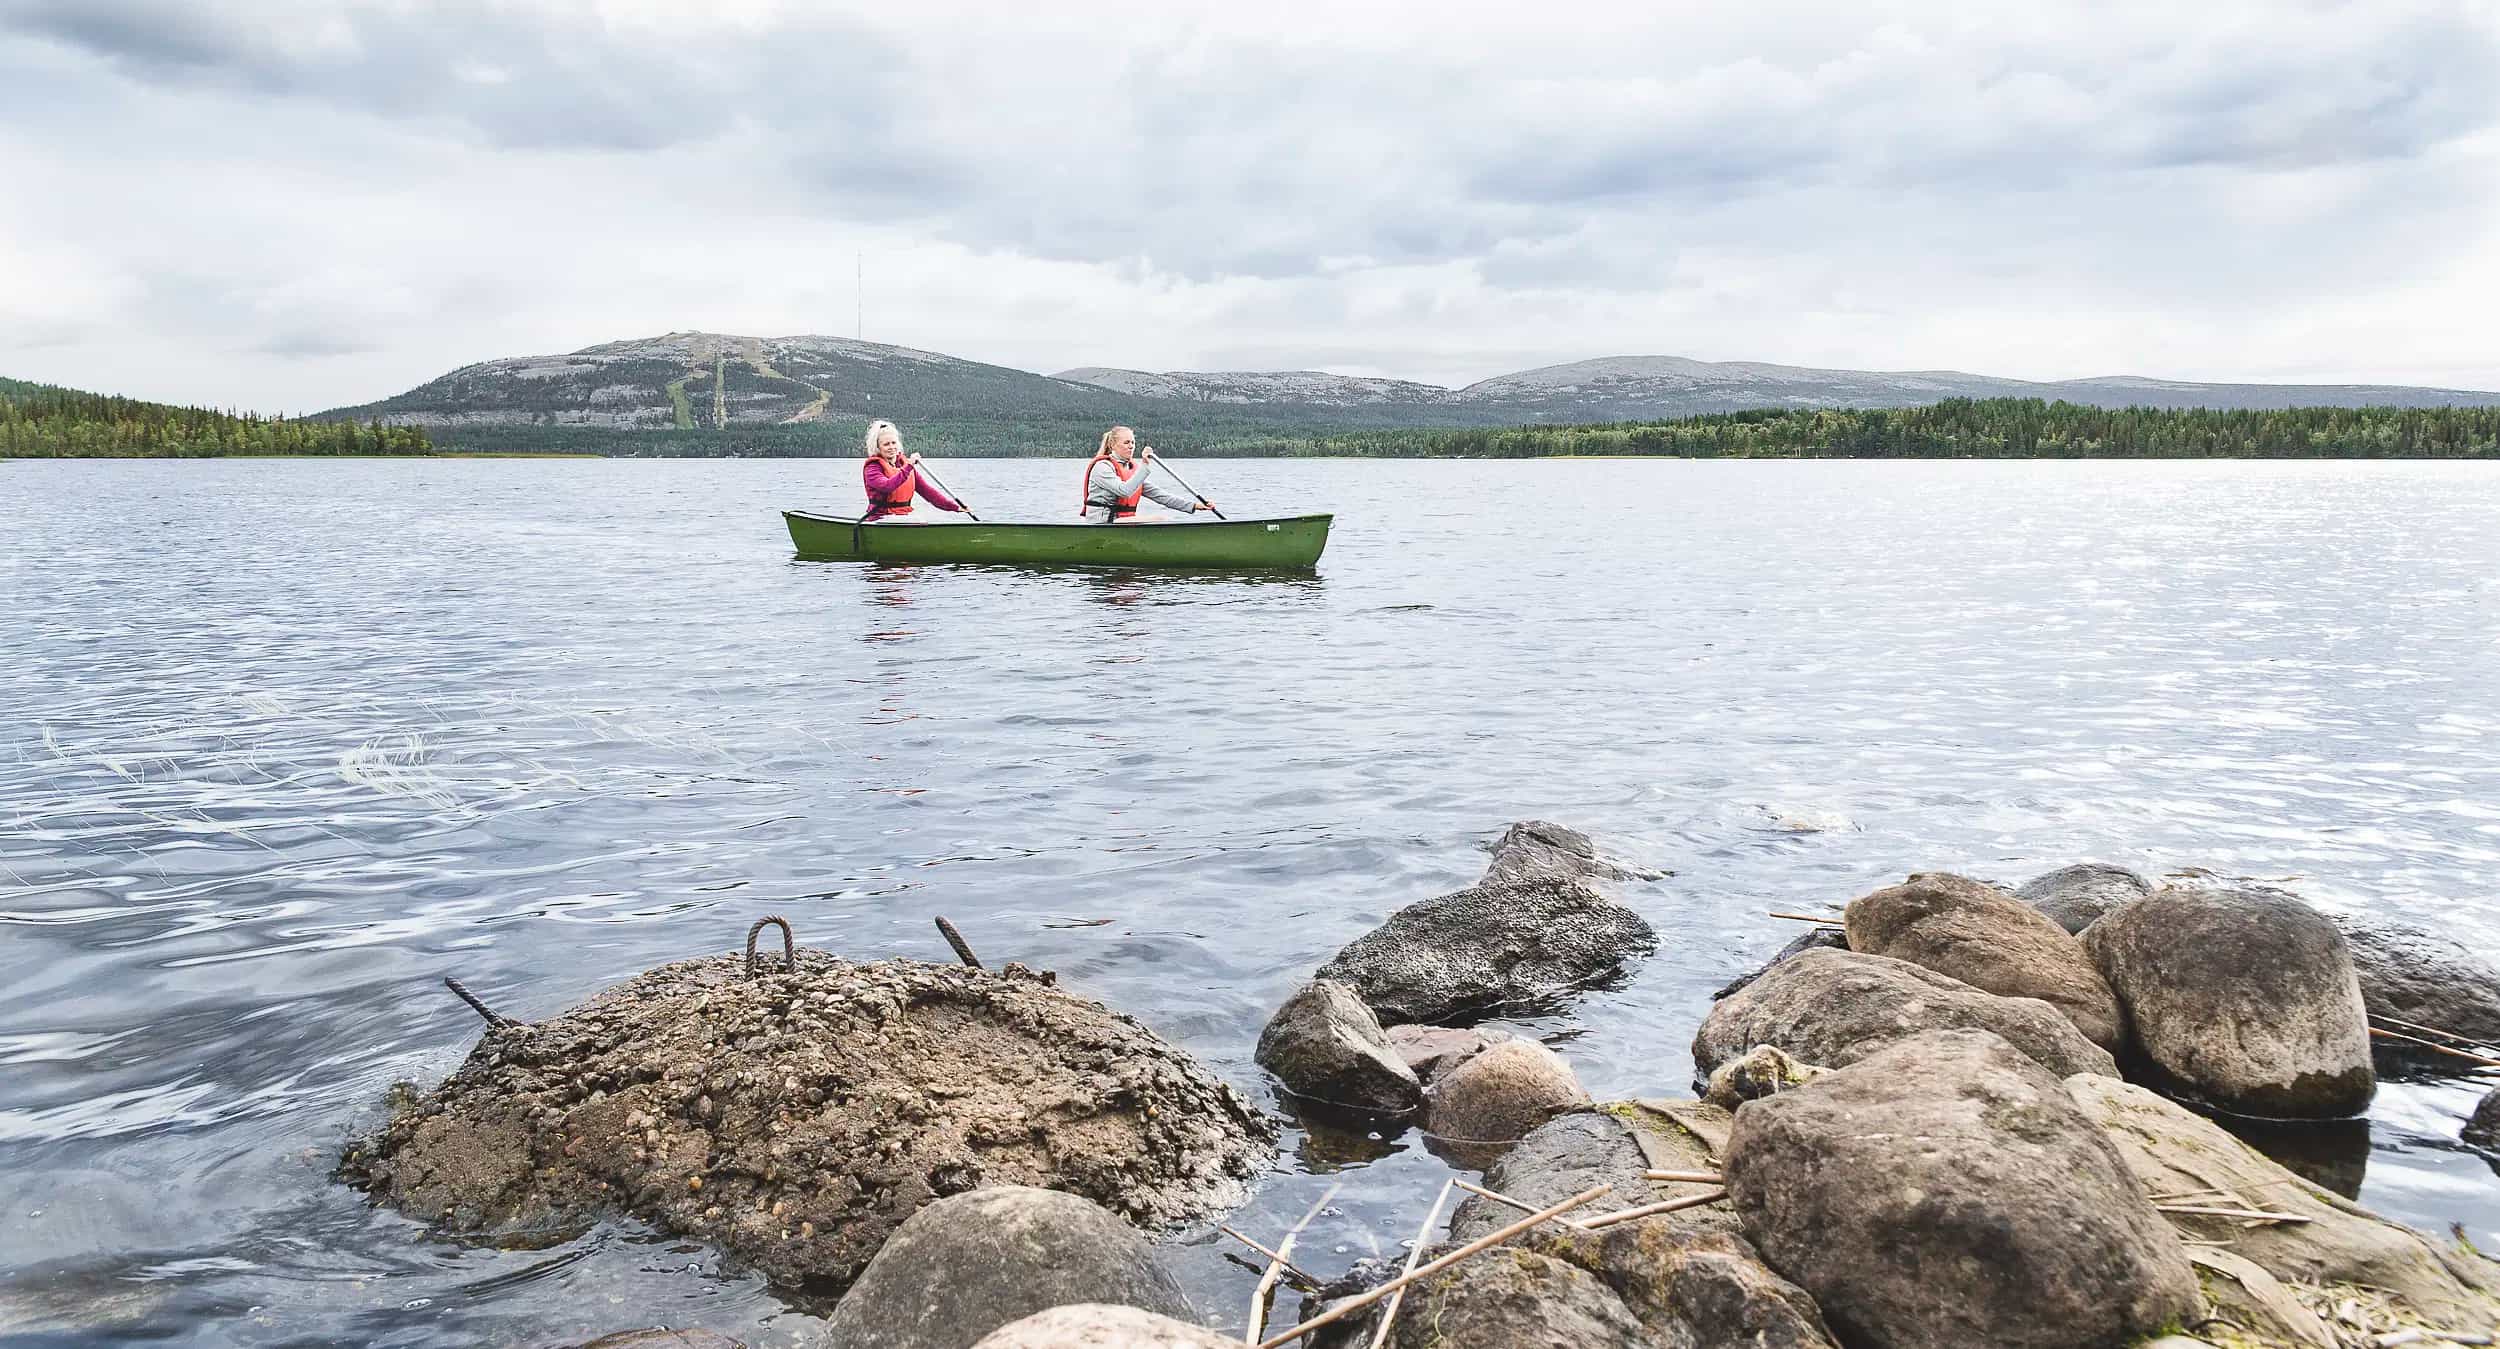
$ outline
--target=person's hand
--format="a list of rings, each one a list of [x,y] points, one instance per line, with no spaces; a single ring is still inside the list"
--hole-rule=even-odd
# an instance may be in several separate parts
[[[1213,511],[1215,507],[1211,501],[1201,498],[1193,506],[1193,514],[1202,511]]]
[[[921,461],[922,456],[919,453],[915,452],[907,456],[906,463],[910,465],[917,466]]]
[[[1149,460],[1155,458],[1156,453],[1153,447],[1149,446],[1144,448],[1139,452],[1141,458]]]

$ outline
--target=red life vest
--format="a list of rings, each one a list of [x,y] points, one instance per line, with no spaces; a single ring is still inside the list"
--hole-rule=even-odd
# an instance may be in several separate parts
[[[875,518],[912,513],[917,481],[916,468],[906,463],[899,481],[889,488],[883,498],[871,497],[870,515]],[[870,456],[868,462],[878,462],[878,456]]]
[[[1134,479],[1137,486],[1125,496],[1118,499],[1112,510],[1112,520],[1124,519],[1135,515],[1145,487],[1143,466],[1132,459],[1131,466],[1125,469],[1108,454],[1099,451],[1087,465],[1080,500],[1080,515],[1090,508],[1090,490],[1092,470],[1095,464],[1110,462],[1117,477],[1125,484]]]

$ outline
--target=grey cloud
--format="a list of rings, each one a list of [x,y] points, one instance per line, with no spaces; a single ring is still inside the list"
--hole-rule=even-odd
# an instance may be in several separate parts
[[[441,124],[496,148],[635,152],[708,141],[738,126],[755,107],[851,122],[873,132],[878,120],[862,79],[825,80],[809,89],[798,51],[842,52],[871,71],[891,54],[863,31],[818,19],[791,33],[751,34],[693,26],[676,42],[637,42],[588,16],[562,16],[467,0],[412,7],[326,6],[313,21],[227,0],[16,0],[0,5],[0,31],[47,39],[109,62],[136,80],[196,84],[237,94],[312,99],[354,113]]]

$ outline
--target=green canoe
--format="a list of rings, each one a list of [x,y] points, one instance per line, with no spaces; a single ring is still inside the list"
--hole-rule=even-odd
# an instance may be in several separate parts
[[[1333,516],[1322,514],[1274,519],[1199,522],[1194,520],[1125,525],[996,523],[861,523],[852,518],[783,511],[796,552],[804,559],[854,559],[893,562],[950,562],[1167,568],[1313,568],[1324,550]]]

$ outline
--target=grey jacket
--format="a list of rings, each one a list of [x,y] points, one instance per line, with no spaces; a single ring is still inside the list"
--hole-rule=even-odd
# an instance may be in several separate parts
[[[1108,460],[1096,460],[1087,475],[1084,519],[1090,523],[1110,523],[1113,519],[1113,507],[1139,485],[1140,478],[1133,476],[1124,482]],[[1149,476],[1144,481],[1144,497],[1170,509],[1184,513],[1190,512],[1196,504],[1192,498],[1165,487]],[[1138,473],[1151,473],[1151,464],[1141,460],[1137,465]]]

